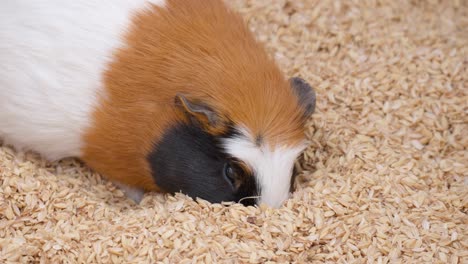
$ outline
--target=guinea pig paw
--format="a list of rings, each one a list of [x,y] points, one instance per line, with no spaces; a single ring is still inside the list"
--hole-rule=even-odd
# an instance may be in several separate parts
[[[119,187],[125,194],[128,198],[132,200],[137,204],[139,204],[143,198],[144,194],[144,191],[141,189],[133,187],[123,184],[119,183],[115,183],[115,185]]]

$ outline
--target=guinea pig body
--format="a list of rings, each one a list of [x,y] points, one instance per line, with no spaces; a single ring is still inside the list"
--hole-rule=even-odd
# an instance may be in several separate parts
[[[138,194],[145,191],[180,192],[214,202],[238,201],[251,196],[259,198],[242,200],[244,204],[264,203],[277,208],[288,196],[291,185],[293,162],[305,147],[304,122],[315,108],[315,92],[299,77],[287,80],[245,26],[240,16],[227,8],[221,0],[172,0],[34,1],[7,1],[0,10],[0,138],[15,146],[35,150],[51,160],[77,156],[94,169],[121,186]]]

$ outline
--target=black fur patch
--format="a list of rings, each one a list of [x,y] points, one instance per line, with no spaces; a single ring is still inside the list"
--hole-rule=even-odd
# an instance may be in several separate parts
[[[243,182],[238,189],[233,188],[229,181],[224,176],[224,166],[231,158],[225,153],[220,145],[220,140],[194,124],[179,123],[174,126],[165,132],[158,144],[155,145],[153,150],[148,157],[154,179],[157,185],[166,191],[172,193],[181,192],[193,198],[199,197],[213,203],[226,202],[232,201],[236,202],[245,197],[257,195],[257,187],[254,175],[245,175]],[[241,204],[248,205],[255,205],[255,199],[244,199]],[[231,131],[222,137],[235,135],[235,131]]]

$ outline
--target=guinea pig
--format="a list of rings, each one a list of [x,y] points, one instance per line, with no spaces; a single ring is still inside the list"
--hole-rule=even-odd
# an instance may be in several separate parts
[[[264,46],[251,33],[240,15],[231,9],[221,0],[54,0],[40,1],[17,0],[3,2],[0,11],[0,138],[16,148],[34,151],[51,161],[72,157],[80,159],[88,166],[122,188],[129,197],[139,202],[144,192],[183,193],[190,197],[203,199],[212,203],[231,202],[253,205],[281,206],[291,193],[294,162],[307,146],[305,123],[315,110],[316,94],[309,84],[299,77],[285,77],[274,60],[267,53]]]

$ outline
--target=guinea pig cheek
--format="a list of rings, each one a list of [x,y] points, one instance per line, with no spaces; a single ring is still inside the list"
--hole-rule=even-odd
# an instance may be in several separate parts
[[[152,170],[153,179],[158,187],[167,192],[172,193],[181,192],[193,198],[201,198],[212,203],[238,201],[244,197],[254,195],[256,189],[255,182],[240,179],[237,174],[233,178],[232,182],[224,176],[226,163],[230,161],[229,157],[225,154],[219,146],[217,138],[203,130],[199,127],[192,124],[178,123],[173,126],[166,131],[158,142],[148,157],[148,161]]]

